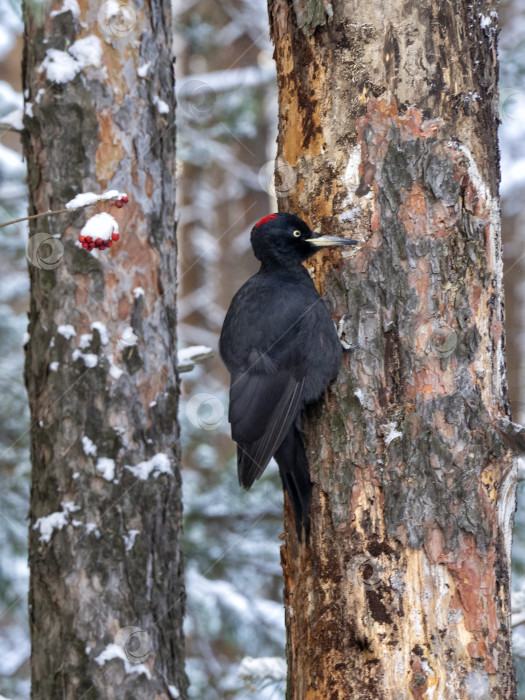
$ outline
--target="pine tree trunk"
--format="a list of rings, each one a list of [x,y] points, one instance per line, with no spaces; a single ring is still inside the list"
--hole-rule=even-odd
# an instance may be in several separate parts
[[[306,431],[314,490],[310,546],[298,543],[289,504],[282,552],[288,641],[289,699],[515,698],[509,617],[509,561],[516,484],[511,458],[493,426],[509,413],[505,372],[501,244],[498,190],[496,15],[490,4],[345,1],[272,0],[270,20],[278,71],[280,116],[279,153],[297,177],[297,184],[281,203],[283,209],[299,213],[319,231],[360,239],[356,251],[320,254],[310,268],[319,289],[329,301],[347,347],[340,375],[322,402],[309,410]]]
[[[182,628],[184,594],[182,578],[180,464],[177,419],[178,385],[176,370],[175,303],[176,280],[174,91],[170,2],[156,0],[142,6],[80,1],[80,10],[40,14],[37,5],[25,5],[24,89],[27,100],[25,150],[28,166],[30,214],[59,209],[79,192],[101,192],[114,188],[127,193],[130,203],[119,209],[109,203],[32,222],[30,236],[44,235],[29,246],[31,298],[25,378],[31,407],[32,492],[30,518],[30,618],[32,642],[32,697],[36,700],[87,700],[132,697],[136,700],[186,697]],[[108,249],[89,252],[75,245],[82,226],[98,210],[116,216],[122,237]]]

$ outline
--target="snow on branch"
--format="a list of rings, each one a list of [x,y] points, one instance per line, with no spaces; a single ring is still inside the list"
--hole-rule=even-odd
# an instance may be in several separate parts
[[[213,356],[213,352],[212,348],[202,345],[197,346],[192,346],[178,351],[177,356],[177,369],[179,373],[192,371],[196,365]]]
[[[66,203],[65,208],[57,210],[48,210],[45,212],[8,221],[0,224],[0,228],[24,221],[31,220],[46,216],[56,215],[87,207],[92,205],[99,201],[106,201],[115,199],[115,205],[120,209],[128,200],[127,194],[116,190],[110,190],[102,194],[86,193],[82,193],[78,195],[72,200]]]
[[[193,74],[179,78],[178,83],[179,95],[189,98],[194,94],[202,94],[208,92],[227,92],[243,88],[255,87],[266,84],[272,84],[275,80],[275,69],[273,65],[268,67],[261,67],[249,66],[242,68],[216,71],[199,74]]]
[[[0,118],[0,130],[22,132],[23,128],[23,109],[15,109],[7,114]]]
[[[126,193],[113,189],[100,194],[90,192],[77,194],[74,198],[66,203],[65,207],[69,210],[75,210],[89,206],[99,201],[105,201],[113,199],[121,199],[127,197]]]
[[[259,658],[245,657],[239,666],[238,675],[244,682],[247,688],[252,691],[261,690],[271,684],[284,683],[287,677],[287,669],[285,660],[279,657],[263,657]]]

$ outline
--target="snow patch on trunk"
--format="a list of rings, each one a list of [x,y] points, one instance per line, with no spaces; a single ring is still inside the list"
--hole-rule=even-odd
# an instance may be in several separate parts
[[[82,440],[83,450],[86,455],[96,456],[97,452],[97,448],[95,444],[91,440],[89,437],[83,435]]]
[[[76,331],[73,326],[69,324],[64,324],[66,325],[59,325],[57,329],[57,333],[61,335],[67,339],[69,339],[75,336],[76,336]]]
[[[115,477],[115,462],[113,459],[102,457],[98,459],[96,467],[97,472],[107,481],[113,481]]]
[[[389,445],[394,439],[403,437],[403,433],[397,429],[397,423],[393,422],[389,423],[381,426],[385,433],[387,433],[385,436],[385,444]]]
[[[151,680],[151,675],[149,669],[143,664],[139,664],[131,663],[126,656],[124,651],[121,646],[113,643],[107,646],[94,660],[98,665],[103,666],[105,663],[114,659],[119,659],[123,662],[125,673],[129,675],[132,674],[137,674],[139,675],[143,673]]]
[[[50,515],[39,518],[33,526],[33,530],[39,530],[40,534],[39,541],[49,543],[54,532],[61,529],[68,524],[70,513],[78,511],[81,508],[72,502],[66,502],[61,504],[63,510],[58,512],[51,513]]]
[[[149,460],[138,463],[135,467],[127,465],[124,467],[129,470],[135,477],[142,480],[146,480],[151,476],[157,478],[159,474],[163,473],[172,474],[172,471],[169,458],[165,453],[158,453]]]
[[[47,50],[45,57],[38,69],[39,73],[45,71],[47,79],[52,82],[63,84],[71,81],[84,69],[89,66],[99,68],[101,63],[102,47],[100,40],[95,36],[92,35],[75,41],[70,47],[67,52],[51,48]]]

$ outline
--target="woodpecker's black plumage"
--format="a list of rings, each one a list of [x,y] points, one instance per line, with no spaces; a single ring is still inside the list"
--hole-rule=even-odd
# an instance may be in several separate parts
[[[231,375],[229,418],[233,438],[238,444],[238,474],[240,484],[247,489],[260,477],[272,456],[276,458],[284,488],[291,499],[299,535],[303,523],[309,531],[309,511],[312,485],[301,432],[301,411],[306,404],[319,398],[339,371],[342,357],[342,349],[332,318],[306,270],[301,263],[326,246],[355,244],[355,241],[316,234],[299,218],[293,214],[280,213],[266,216],[252,228],[251,241],[255,255],[261,262],[260,271],[248,280],[235,295],[225,318],[220,340],[221,356]]]

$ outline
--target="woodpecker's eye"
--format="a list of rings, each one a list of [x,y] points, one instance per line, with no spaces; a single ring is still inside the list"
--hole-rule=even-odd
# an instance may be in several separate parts
[[[301,236],[301,232],[299,230],[295,230],[293,233],[294,238],[295,237],[299,237]]]

